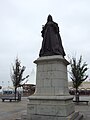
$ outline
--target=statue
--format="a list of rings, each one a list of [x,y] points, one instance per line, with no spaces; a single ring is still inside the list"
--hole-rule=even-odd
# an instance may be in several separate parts
[[[51,15],[49,15],[47,19],[47,24],[46,22],[45,26],[42,27],[42,31],[41,31],[43,39],[42,46],[42,47],[39,54],[40,57],[45,56],[60,55],[62,55],[64,58],[65,54],[62,44],[61,37],[60,37],[58,24],[54,22]]]

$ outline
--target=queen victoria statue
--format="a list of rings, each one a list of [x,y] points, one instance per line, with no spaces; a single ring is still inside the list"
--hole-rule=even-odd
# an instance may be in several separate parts
[[[62,42],[59,32],[59,28],[57,23],[53,21],[52,17],[50,14],[47,19],[47,23],[43,26],[42,31],[41,31],[43,39],[42,44],[42,45],[39,55],[40,57],[45,56],[60,55],[62,55],[64,58],[65,54],[64,49],[63,50]]]

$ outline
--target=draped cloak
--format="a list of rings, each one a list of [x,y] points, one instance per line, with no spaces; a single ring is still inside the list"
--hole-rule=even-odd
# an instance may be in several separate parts
[[[42,44],[42,45],[39,55],[40,57],[45,56],[60,55],[62,55],[64,58],[65,54],[64,49],[63,49],[61,37],[60,37],[58,24],[52,21],[50,21],[46,23],[41,32],[42,34],[43,39]]]

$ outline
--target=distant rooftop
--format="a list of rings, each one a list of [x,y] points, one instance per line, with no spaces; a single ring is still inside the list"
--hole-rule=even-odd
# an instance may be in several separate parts
[[[82,88],[86,89],[90,89],[90,82],[86,81],[82,83],[79,88],[81,89]],[[72,81],[69,81],[68,84],[69,88],[73,88],[73,85]]]

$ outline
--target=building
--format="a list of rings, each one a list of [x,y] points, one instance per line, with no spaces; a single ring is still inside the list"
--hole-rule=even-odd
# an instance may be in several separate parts
[[[84,82],[80,85],[78,91],[79,89],[79,94],[82,95],[90,95],[90,82],[86,81],[87,82]],[[75,88],[73,88],[73,84],[71,80],[69,83],[68,81],[68,85],[70,94],[75,94]]]

